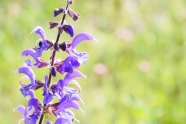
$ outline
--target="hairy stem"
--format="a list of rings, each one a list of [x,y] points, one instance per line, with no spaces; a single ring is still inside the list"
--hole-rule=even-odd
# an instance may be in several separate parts
[[[44,115],[44,110],[47,105],[48,104],[44,104],[41,116],[38,124],[42,124],[45,114]],[[55,57],[56,53],[56,50],[54,49],[52,53],[51,60],[51,64],[50,62],[51,66],[51,68],[54,64]],[[67,13],[66,12],[68,8],[68,3],[66,6],[66,10],[64,14],[63,15],[61,22],[61,27],[63,24]],[[55,47],[55,44],[58,44],[59,39],[62,33],[59,29],[58,32],[56,40],[54,44]],[[49,76],[48,83],[47,83],[50,88],[51,79],[52,81],[52,76],[51,72],[49,72]]]

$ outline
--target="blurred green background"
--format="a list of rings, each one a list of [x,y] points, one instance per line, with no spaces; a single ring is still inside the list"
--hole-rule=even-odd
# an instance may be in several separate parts
[[[74,110],[76,117],[83,124],[186,124],[186,30],[186,0],[75,0],[75,4],[71,8],[79,13],[81,16],[77,22],[73,22],[68,16],[66,21],[74,26],[76,33],[87,32],[93,35],[99,42],[84,42],[76,48],[80,51],[85,51],[89,53],[90,57],[86,64],[78,68],[89,78],[83,79],[77,79],[80,83],[82,87],[80,95],[83,100],[86,104],[81,106],[84,111],[84,115],[79,111]],[[65,6],[65,0],[0,0],[0,94],[0,124],[16,124],[22,117],[19,112],[14,112],[13,109],[21,104],[26,106],[27,100],[21,94],[19,90],[19,80],[22,75],[13,72],[19,68],[28,57],[21,57],[21,52],[27,48],[33,48],[36,40],[41,38],[37,35],[29,33],[38,25],[44,28],[49,40],[54,39],[55,41],[57,30],[49,30],[48,21],[59,21],[61,17],[53,18],[53,9],[58,7]],[[38,70],[34,69],[38,79],[43,80],[45,75],[48,74],[48,69],[42,69]],[[64,33],[59,41],[70,40],[72,39]],[[42,58],[46,60],[49,59],[50,53],[46,52]],[[57,55],[64,60],[66,54],[61,52]],[[42,98],[38,91],[37,93],[38,97]],[[57,82],[57,77],[52,80]],[[64,77],[58,74],[58,78]]]

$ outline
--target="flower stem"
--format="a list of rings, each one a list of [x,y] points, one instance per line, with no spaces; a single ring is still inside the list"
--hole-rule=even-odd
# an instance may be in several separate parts
[[[51,66],[51,68],[54,64],[55,57],[56,53],[56,50],[54,49],[52,53],[51,60],[51,64],[50,62]],[[45,114],[44,115],[44,110],[47,104],[44,104],[44,105],[41,116],[39,120],[39,123],[37,124],[42,124]],[[61,27],[63,24],[67,13],[66,12],[68,8],[68,3],[66,6],[66,9],[63,15],[61,23]],[[58,44],[59,39],[62,33],[59,29],[56,40],[54,44],[55,47],[55,44]],[[50,72],[49,71],[49,76],[48,83],[47,83],[50,88],[50,85],[52,77],[52,73]]]

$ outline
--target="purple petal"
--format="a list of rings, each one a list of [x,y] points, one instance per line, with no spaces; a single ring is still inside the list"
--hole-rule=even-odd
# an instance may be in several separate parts
[[[22,94],[22,95],[26,97],[27,96],[30,89],[32,89],[32,84],[25,84],[27,85],[24,84],[22,85],[21,86],[20,90]]]
[[[33,91],[28,91],[28,96],[29,94],[30,98],[36,98],[36,97]]]
[[[72,49],[73,49],[81,42],[85,40],[92,40],[90,41],[94,40],[94,36],[93,38],[90,34],[86,33],[81,33],[77,35],[76,35],[73,40],[71,44],[72,45]]]
[[[22,56],[28,56],[28,55],[34,58],[36,62],[34,65],[32,62],[32,60],[29,60],[25,61],[25,64],[28,66],[33,66],[33,65],[38,68],[40,68],[44,67],[48,65],[48,63],[44,61],[39,58],[37,58],[41,55],[37,55],[37,51],[36,51],[32,49],[29,49],[25,50],[22,52]],[[40,52],[41,54],[41,51]]]
[[[58,70],[59,72],[63,74],[63,73],[67,72],[68,73],[72,73],[73,72],[73,68],[72,68],[71,64],[70,64],[66,62],[64,62],[64,64],[63,62],[61,66]]]
[[[76,68],[80,66],[80,62],[79,64],[78,59],[76,56],[68,56],[65,60],[64,62],[66,63],[70,63],[74,68]]]
[[[65,78],[64,76],[64,85],[67,86],[72,79],[76,77],[85,77],[80,71],[74,70],[73,73],[69,74],[66,74]]]
[[[70,53],[78,58],[78,62],[81,64],[84,64],[88,59],[89,55],[85,52],[78,52],[74,50],[73,49]]]
[[[53,124],[51,123],[53,122],[49,121],[45,124]]]
[[[74,35],[74,30],[73,26],[69,25],[65,25],[64,27],[64,31],[70,35],[72,38]]]
[[[78,62],[77,56],[76,58],[75,56],[71,58],[71,65],[75,68],[79,67],[80,65],[79,60]]]
[[[38,115],[31,115],[31,117],[27,118],[29,117],[25,118],[25,124],[36,124],[38,119]]]
[[[24,65],[29,66],[33,66],[32,61],[30,58],[28,61],[27,59],[24,63]]]
[[[28,105],[28,108],[34,107],[36,111],[38,111],[39,113],[40,109],[38,103],[38,102],[35,98],[31,98],[29,101],[27,107]]]
[[[53,94],[59,99],[62,99],[60,98],[64,96],[64,91],[63,93],[64,89],[63,91],[64,87],[64,83],[63,80],[60,79],[57,83],[57,85],[55,85],[52,89]]]
[[[38,48],[34,54],[34,56],[39,57],[41,57],[42,56],[43,48]]]
[[[57,113],[61,112],[68,108],[73,108],[78,110],[79,109],[81,108],[79,106],[76,102],[72,101],[64,101],[66,102],[62,102],[58,107]]]
[[[57,88],[59,89],[63,89],[65,85],[64,84],[63,80],[60,79],[57,84]]]
[[[25,119],[27,116],[27,112],[24,106],[21,105],[16,108],[16,110],[20,112],[20,114],[21,112],[24,117]]]
[[[18,70],[19,74],[20,73],[26,74],[29,78],[33,86],[35,85],[35,75],[32,69],[26,66],[21,66]]]
[[[24,56],[28,56],[28,55],[34,58],[37,63],[38,59],[35,55],[34,57],[34,55],[36,51],[32,49],[27,49],[23,51],[21,55]]]
[[[37,26],[32,32],[33,32],[40,35],[43,41],[47,40],[46,39],[45,33],[42,27],[41,26]]]
[[[35,50],[31,49],[27,49],[22,52],[22,56],[27,56],[28,55],[32,56],[35,52]]]
[[[68,119],[60,118],[58,118],[55,123],[56,124],[72,124],[72,121]]]
[[[44,95],[44,99],[43,103],[46,104],[47,104],[53,100],[53,96],[49,91],[48,93],[44,93],[43,97]]]
[[[74,117],[74,116],[73,112],[72,112],[68,110],[66,110],[65,113],[68,117],[66,118],[70,118],[73,119]]]
[[[72,94],[78,94],[79,92],[80,91],[72,88],[67,87],[66,86],[65,91]]]
[[[44,99],[43,103],[46,104],[47,104],[53,100],[53,95],[49,92],[48,83],[48,76],[45,76],[45,81],[44,90],[44,94],[43,92]]]

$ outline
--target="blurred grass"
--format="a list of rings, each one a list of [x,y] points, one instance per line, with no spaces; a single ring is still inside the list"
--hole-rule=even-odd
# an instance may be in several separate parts
[[[81,106],[85,113],[83,116],[80,111],[75,111],[75,115],[81,122],[81,124],[184,124],[186,119],[186,42],[186,1],[182,0],[113,0],[79,0],[71,7],[76,11],[81,14],[81,18],[77,22],[73,22],[70,18],[67,18],[67,22],[73,25],[77,33],[82,32],[87,32],[93,35],[99,42],[85,42],[78,46],[77,50],[89,52],[90,57],[87,63],[79,68],[83,73],[87,75],[88,79],[77,79],[80,83],[82,87],[80,95],[86,104]],[[48,39],[55,39],[57,30],[48,30],[48,21],[60,21],[60,17],[54,18],[52,12],[54,8],[60,7],[65,5],[65,1],[57,0],[53,1],[49,0],[0,0],[0,58],[1,62],[0,69],[0,123],[5,124],[12,124],[17,123],[21,117],[21,114],[12,110],[20,104],[26,105],[26,100],[19,91],[19,81],[21,74],[13,73],[27,58],[19,56],[24,49],[33,47],[35,42],[39,36],[29,33],[38,25],[42,26],[45,30]],[[46,68],[39,70],[35,70],[38,79],[43,80],[45,72],[48,73]],[[60,41],[71,40],[68,36],[63,35]],[[44,54],[44,59],[48,59],[49,52]],[[58,57],[64,57],[64,55],[59,54]]]

